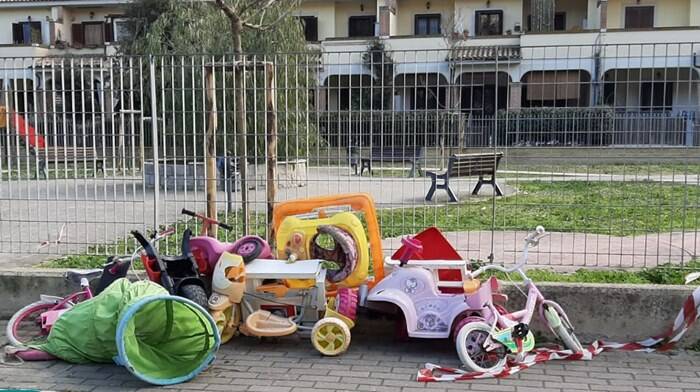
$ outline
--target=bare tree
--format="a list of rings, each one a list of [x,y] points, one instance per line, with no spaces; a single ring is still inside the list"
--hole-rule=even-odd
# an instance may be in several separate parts
[[[235,94],[237,143],[239,147],[239,169],[241,180],[241,203],[243,207],[243,228],[247,235],[249,216],[247,177],[247,139],[245,79],[242,71],[246,67],[241,38],[244,29],[263,31],[272,29],[292,12],[299,7],[301,0],[215,0],[214,5],[220,9],[229,20],[233,43],[236,64],[234,66],[237,94]],[[214,144],[215,129],[209,135],[208,154],[207,170],[214,174],[215,158]],[[210,181],[214,189],[207,192],[208,202],[208,215],[215,215],[216,181]],[[212,112],[216,110],[215,101],[210,102]]]

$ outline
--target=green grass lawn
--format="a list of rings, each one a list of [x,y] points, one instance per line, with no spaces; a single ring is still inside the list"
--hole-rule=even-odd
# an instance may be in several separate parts
[[[416,232],[428,226],[436,226],[445,231],[491,230],[492,222],[497,230],[528,230],[542,224],[550,231],[575,232],[616,235],[620,236],[679,230],[697,230],[700,226],[700,187],[654,183],[602,182],[570,181],[552,182],[533,181],[513,184],[518,188],[518,194],[509,197],[496,199],[494,206],[490,200],[437,207],[431,206],[422,206],[397,209],[385,209],[378,212],[384,237],[394,237]],[[492,215],[495,207],[495,221]]]
[[[678,265],[666,264],[651,268],[645,268],[640,270],[634,271],[610,269],[589,269],[583,268],[571,273],[562,273],[546,269],[528,269],[526,273],[535,282],[591,283],[649,284],[670,285],[683,285],[685,282],[685,277],[689,272],[700,270],[700,260],[693,260],[684,264],[681,269]],[[521,281],[521,277],[517,274],[510,274],[510,278],[516,282]],[[502,280],[507,278],[505,274],[501,273],[495,273],[487,276],[493,275]]]
[[[572,173],[580,175],[606,174],[611,175],[620,175],[633,177],[662,175],[670,175],[681,176],[685,174],[692,175],[700,175],[700,164],[592,164],[588,165],[564,164],[554,164],[550,165],[536,164],[503,164],[499,165],[499,171],[516,171],[520,173],[502,173],[497,176],[501,178],[507,178],[540,177],[550,175],[558,176],[564,173]],[[396,178],[407,177],[409,170],[408,165],[404,168],[383,168],[378,166],[373,171],[373,177],[383,177]],[[530,174],[526,172],[535,172],[539,174]],[[364,176],[368,176],[366,170]]]
[[[529,171],[547,173],[574,173],[583,175],[590,174],[604,174],[632,176],[636,176],[659,175],[659,174],[680,176],[685,174],[694,175],[700,175],[700,164],[672,164],[591,164],[590,165],[560,164],[545,165],[539,164],[503,164],[499,166],[499,170],[520,171]]]

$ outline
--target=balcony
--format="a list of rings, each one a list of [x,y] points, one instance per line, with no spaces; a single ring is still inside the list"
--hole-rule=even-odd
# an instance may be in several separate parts
[[[0,45],[0,49],[2,52],[2,58],[28,58],[37,57],[56,56],[75,55],[88,56],[93,55],[97,56],[112,55],[116,53],[117,46],[115,44],[107,43],[102,47],[84,48],[60,47],[53,45],[42,45],[38,44],[22,45],[16,45],[12,44],[4,45]]]

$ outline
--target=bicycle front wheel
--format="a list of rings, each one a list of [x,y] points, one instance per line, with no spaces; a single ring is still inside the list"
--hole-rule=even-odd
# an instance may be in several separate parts
[[[6,331],[6,335],[10,345],[18,347],[25,347],[30,344],[40,344],[46,341],[49,332],[42,329],[41,320],[41,315],[47,311],[67,308],[71,306],[67,304],[57,308],[57,303],[53,301],[38,301],[24,307],[15,313],[7,324]]]

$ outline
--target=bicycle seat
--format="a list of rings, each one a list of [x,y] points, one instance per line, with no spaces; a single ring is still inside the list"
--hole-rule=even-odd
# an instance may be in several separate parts
[[[93,279],[97,278],[101,276],[103,271],[102,269],[94,269],[90,270],[72,270],[65,273],[65,278],[78,286],[81,282],[82,278],[86,278],[89,281]]]

